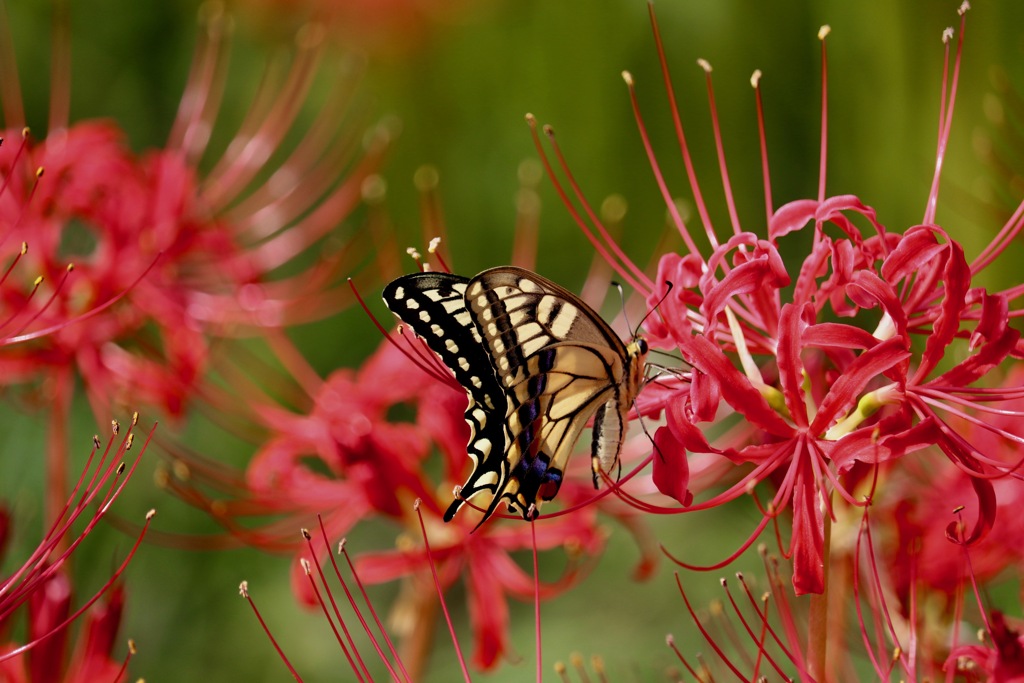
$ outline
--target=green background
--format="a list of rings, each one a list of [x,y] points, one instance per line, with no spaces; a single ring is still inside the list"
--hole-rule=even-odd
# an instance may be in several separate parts
[[[633,72],[644,116],[671,187],[687,196],[644,1],[636,0],[492,0],[463,4],[425,23],[417,39],[362,46],[365,71],[357,95],[370,120],[394,116],[402,127],[382,173],[388,185],[387,212],[403,246],[423,246],[413,172],[425,162],[437,167],[454,269],[468,274],[508,261],[513,238],[518,164],[537,157],[523,116],[527,111],[554,126],[575,173],[594,203],[615,192],[628,199],[626,250],[643,265],[665,224],[665,212],[639,140],[621,70]],[[829,23],[829,194],[854,193],[873,206],[888,229],[904,230],[922,217],[934,162],[942,57],[941,30],[958,22],[953,2],[835,3],[663,0],[656,7],[691,148],[715,220],[724,226],[727,216],[718,177],[703,76],[695,61],[699,56],[713,63],[717,100],[736,200],[744,228],[764,234],[756,121],[749,75],[761,68],[775,205],[816,194],[820,111],[818,26]],[[220,680],[278,681],[288,676],[236,589],[246,578],[276,636],[307,681],[349,680],[343,658],[322,620],[291,601],[287,557],[270,557],[253,551],[193,552],[148,544],[127,571],[128,610],[122,633],[140,646],[130,672],[149,681]],[[1024,7],[1008,2],[979,2],[969,15],[964,63],[937,218],[974,255],[1002,223],[1021,192],[1020,178],[999,167],[1024,168],[1018,96],[1024,86]],[[197,33],[195,3],[101,0],[72,3],[71,22],[73,60],[72,119],[112,118],[138,152],[163,145],[178,105]],[[613,525],[610,546],[594,574],[568,595],[543,605],[546,670],[573,651],[604,656],[613,680],[658,680],[673,661],[663,639],[673,631],[689,653],[703,650],[677,591],[667,561],[651,582],[636,584],[628,577],[637,552],[623,530]],[[0,491],[17,513],[17,536],[4,568],[30,548],[37,533],[45,420],[9,401],[0,432]],[[267,55],[280,46],[291,27],[269,24],[240,5],[228,94],[213,146],[221,150],[249,106]],[[29,122],[40,138],[45,133],[49,81],[50,3],[31,2],[8,6]],[[594,254],[545,179],[540,186],[542,209],[537,270],[575,289]],[[730,514],[664,521],[657,525],[658,540],[694,562],[711,562],[734,550],[760,515],[742,506]],[[379,340],[358,309],[290,332],[322,375],[341,365],[356,365]],[[153,486],[147,473],[155,468],[159,443],[115,510],[129,520],[157,507],[156,529],[207,534],[212,525]],[[98,585],[115,566],[131,539],[105,527],[76,554],[76,572],[85,587]],[[205,425],[201,406],[192,419],[159,427],[161,439],[181,439],[193,450],[243,463],[245,452]],[[511,642],[520,659],[479,680],[533,680],[533,624],[531,606],[515,604]],[[96,427],[84,404],[76,411],[71,452],[84,457]],[[455,659],[440,632],[431,681],[456,680]],[[353,533],[351,548],[388,546],[394,531],[380,524]],[[460,590],[455,589],[450,603],[465,650],[472,646]],[[718,572],[685,577],[697,593],[714,594]],[[1004,69],[1009,92],[996,92],[992,70]],[[395,591],[384,586],[373,593],[382,608]],[[994,141],[998,164],[985,151],[985,139]],[[1020,274],[995,272],[993,278],[1014,282]],[[304,116],[311,121],[319,91]]]

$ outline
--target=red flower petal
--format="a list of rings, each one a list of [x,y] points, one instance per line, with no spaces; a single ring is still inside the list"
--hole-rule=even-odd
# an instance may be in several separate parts
[[[868,383],[895,365],[907,359],[911,353],[906,349],[906,340],[901,337],[893,337],[860,354],[843,372],[832,385],[820,404],[819,409],[810,427],[810,432],[815,435],[825,430],[837,417],[838,412],[849,409]]]
[[[808,458],[812,457],[804,447],[792,457],[800,459],[791,504],[793,512],[793,534],[790,547],[793,559],[793,582],[795,593],[799,595],[811,593],[820,594],[824,589],[823,530],[823,519],[819,498],[819,491]]]
[[[669,427],[661,427],[655,432],[654,440],[653,481],[658,490],[663,494],[677,501],[684,506],[688,506],[692,501],[692,493],[688,490],[689,476],[689,471],[685,448],[681,442],[677,439]]]

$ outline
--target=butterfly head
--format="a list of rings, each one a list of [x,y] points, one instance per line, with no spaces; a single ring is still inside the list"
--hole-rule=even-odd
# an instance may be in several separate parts
[[[643,382],[646,364],[646,359],[649,352],[649,347],[644,337],[640,336],[635,336],[633,340],[626,347],[628,363],[627,372],[627,383],[630,400],[636,396]]]

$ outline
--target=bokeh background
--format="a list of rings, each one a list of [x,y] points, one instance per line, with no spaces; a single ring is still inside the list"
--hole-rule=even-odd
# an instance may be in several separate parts
[[[513,243],[520,164],[537,157],[523,116],[527,111],[553,126],[581,184],[595,204],[614,193],[628,201],[622,242],[639,263],[646,263],[665,222],[665,211],[640,144],[621,71],[633,72],[643,113],[672,188],[687,197],[644,0],[431,0],[408,0],[353,13],[332,36],[336,58],[361,75],[354,96],[357,127],[385,120],[401,130],[380,173],[387,186],[385,212],[404,246],[423,247],[415,171],[425,163],[438,169],[452,268],[467,275],[508,261]],[[763,231],[763,206],[751,72],[761,68],[775,204],[815,195],[820,127],[818,26],[829,23],[829,194],[854,193],[874,207],[886,227],[899,231],[921,220],[934,162],[942,63],[941,29],[957,23],[954,1],[840,3],[660,0],[656,7],[690,144],[714,217],[726,219],[699,56],[713,64],[718,106],[737,204],[746,229]],[[199,552],[153,543],[143,548],[127,572],[128,611],[122,634],[139,643],[131,674],[149,681],[222,680],[279,681],[289,676],[236,590],[246,578],[286,652],[308,681],[348,680],[344,661],[322,619],[295,606],[288,581],[289,559],[246,550]],[[1024,88],[1024,5],[1008,1],[978,3],[971,13],[938,218],[973,253],[996,230],[1022,193],[1021,93]],[[72,119],[113,118],[139,153],[165,143],[181,96],[198,32],[197,16],[212,7],[183,1],[86,0],[70,4]],[[622,529],[610,525],[611,545],[593,575],[567,595],[543,605],[546,666],[574,651],[604,656],[613,680],[657,681],[673,659],[663,644],[672,631],[690,652],[703,650],[678,595],[668,562],[644,585],[628,578],[638,552]],[[212,147],[222,149],[245,116],[268,58],[287,49],[306,11],[288,12],[268,1],[227,4],[236,22],[227,95]],[[11,556],[20,557],[39,535],[45,421],[9,390],[0,419],[0,495],[10,502],[20,521]],[[7,5],[29,123],[41,138],[46,128],[53,3],[35,0]],[[545,179],[539,185],[541,211],[537,271],[577,289],[594,253]],[[358,308],[289,332],[321,375],[361,362],[380,338]],[[660,541],[695,562],[710,562],[732,551],[759,515],[676,519],[655,528]],[[116,510],[124,518],[137,519],[150,506],[158,509],[157,530],[202,535],[217,530],[200,514],[163,493],[145,472],[135,478]],[[247,452],[211,429],[199,405],[179,421],[160,418],[159,439],[180,440],[201,453],[242,464]],[[131,543],[129,536],[106,526],[76,556],[76,572],[85,586],[99,585]],[[512,646],[521,656],[481,680],[524,681],[533,676],[533,608],[518,604],[513,614]],[[85,456],[97,426],[83,402],[69,430],[72,452]],[[440,632],[431,681],[453,681],[458,674],[451,649]],[[393,530],[370,527],[352,534],[352,549],[382,547],[393,541]],[[465,647],[471,641],[459,590],[450,603]],[[714,590],[719,571],[686,579],[696,592]],[[384,585],[373,591],[378,607],[385,607],[395,590]],[[381,283],[355,272],[371,300]],[[158,468],[159,442],[146,457],[148,473]],[[312,121],[318,100],[316,90],[302,118]],[[350,230],[367,218],[362,208],[351,217]],[[1019,281],[1019,271],[994,275]]]

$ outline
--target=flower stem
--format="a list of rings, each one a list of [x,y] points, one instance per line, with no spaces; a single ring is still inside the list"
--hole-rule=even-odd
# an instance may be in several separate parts
[[[400,659],[405,665],[412,680],[420,680],[425,674],[433,648],[440,603],[436,594],[428,589],[429,579],[419,575],[403,587],[403,597],[407,603],[404,607],[408,621],[402,630],[404,634],[400,648]]]

